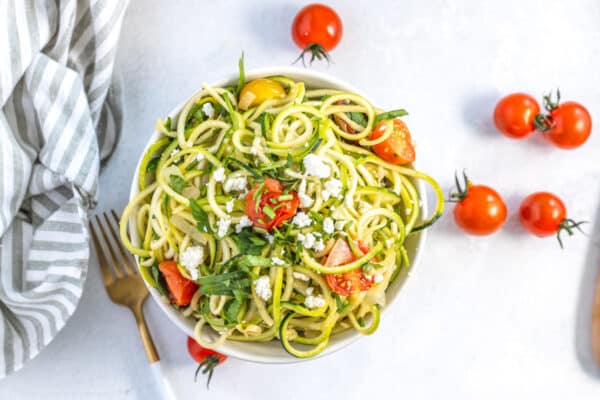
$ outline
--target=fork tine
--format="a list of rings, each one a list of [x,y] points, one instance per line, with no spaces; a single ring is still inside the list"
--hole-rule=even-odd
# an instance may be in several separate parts
[[[100,219],[97,215],[95,217],[102,237],[108,249],[113,261],[113,269],[118,279],[123,277],[123,272],[116,266],[117,260],[116,254],[113,249],[113,247]]]
[[[114,277],[109,268],[110,268],[99,240],[96,231],[93,225],[91,220],[89,226],[96,251],[97,255],[98,255],[100,268],[105,286],[111,285],[114,281]]]
[[[135,268],[132,267],[128,253],[124,249],[121,243],[119,236],[113,226],[113,224],[108,215],[103,211],[103,215],[106,221],[110,231],[116,244],[115,246],[118,250],[115,249],[116,252],[120,252],[120,258],[123,262],[124,268],[126,275],[133,274],[135,273]],[[118,226],[119,219],[114,211],[115,210],[111,210],[114,218]]]

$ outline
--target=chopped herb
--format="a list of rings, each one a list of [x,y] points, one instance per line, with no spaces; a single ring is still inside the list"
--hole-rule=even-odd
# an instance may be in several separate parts
[[[375,118],[374,123],[375,124],[376,124],[382,121],[391,119],[408,115],[407,111],[403,109],[397,109],[399,110],[394,110],[380,114]]]
[[[199,163],[200,162],[196,159],[190,163],[186,168],[186,171],[189,171],[195,168]]]
[[[225,166],[230,165],[228,164],[233,163],[237,164],[244,169],[251,173],[255,180],[261,180],[263,179],[261,174],[256,170],[247,164],[236,159],[231,158],[227,157],[224,162]]]
[[[169,116],[166,120],[164,124],[164,126],[167,131],[171,131],[172,129],[172,118]]]
[[[210,232],[212,231],[209,220],[208,215],[202,208],[196,200],[190,199],[189,201],[192,212],[192,216],[193,216],[197,223],[197,229],[201,232]]]
[[[366,323],[362,317],[359,317],[357,320],[358,323],[360,327],[365,327],[366,325]]]
[[[235,291],[247,294],[250,293],[251,280],[247,272],[241,271],[234,271],[221,274],[208,276],[199,278],[198,282],[200,286],[200,292],[205,295],[219,295],[234,296]]]
[[[148,173],[156,171],[157,167],[158,164],[161,157],[159,156],[155,156],[157,157],[152,157],[149,161],[146,167],[146,172],[148,172]]]
[[[158,262],[155,261],[151,266],[151,270],[152,276],[157,286],[156,287],[160,294],[164,296],[169,297],[169,293],[167,289],[166,288],[166,284],[162,275],[158,267]]]
[[[337,293],[334,293],[336,303],[337,311],[340,314],[344,312],[351,306],[349,302],[344,303],[341,298]]]
[[[310,211],[310,216],[319,223],[322,223],[324,219],[324,217],[320,214],[314,211]]]
[[[238,64],[239,76],[237,84],[235,91],[236,96],[238,96],[245,84],[245,75],[244,58],[244,54],[242,51],[242,54],[239,60]]]
[[[245,293],[239,290],[235,290],[233,291],[235,298],[231,300],[225,305],[224,312],[224,316],[226,321],[234,323],[239,323],[238,317],[244,303],[244,299],[247,295]]]
[[[165,214],[167,218],[170,218],[171,216],[171,209],[169,206],[170,197],[169,195],[165,195],[163,202],[163,203],[165,210]],[[153,216],[155,217],[154,214]]]
[[[347,114],[350,119],[351,120],[356,123],[364,127],[366,126],[368,122],[363,113],[359,112],[349,112]]]
[[[170,185],[177,193],[181,194],[184,188],[186,188],[189,184],[181,177],[177,175],[170,175]]]
[[[265,113],[261,114],[260,120],[261,130],[261,135],[265,138],[267,137],[267,133],[270,128],[272,121],[272,115],[265,112]]]
[[[276,199],[279,201],[284,201],[293,200],[293,195],[289,194],[284,194],[286,195],[281,195]]]
[[[275,213],[272,207],[268,205],[265,205],[263,208],[263,213],[268,216],[271,220],[275,218]]]
[[[268,243],[261,237],[253,234],[250,230],[244,229],[238,234],[233,237],[235,241],[239,251],[243,254],[254,255],[260,255],[264,247]]]

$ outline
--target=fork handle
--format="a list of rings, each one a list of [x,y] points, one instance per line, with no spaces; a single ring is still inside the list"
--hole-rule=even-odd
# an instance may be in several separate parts
[[[142,306],[141,305],[135,309],[134,312],[135,317],[139,332],[149,363],[154,363],[160,361],[160,358],[157,351],[150,333],[147,326],[142,310]]]

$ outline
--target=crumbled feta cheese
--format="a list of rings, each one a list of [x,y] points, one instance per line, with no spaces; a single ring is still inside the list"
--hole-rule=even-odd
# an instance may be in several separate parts
[[[303,160],[304,167],[308,176],[314,176],[320,178],[326,178],[330,176],[331,170],[329,166],[324,162],[323,158],[317,155],[313,154],[308,154]]]
[[[362,213],[364,213],[368,211],[368,210],[372,208],[372,205],[369,203],[361,200],[358,204],[358,211]]]
[[[306,213],[302,212],[298,212],[292,219],[292,223],[296,225],[300,228],[303,228],[311,225],[313,221],[310,218]]]
[[[205,158],[203,154],[202,153],[198,153],[196,157],[196,160],[199,162],[203,161]]]
[[[257,155],[261,153],[262,151],[262,147],[261,138],[258,136],[256,136],[253,140],[252,145],[250,151],[252,155]]]
[[[227,212],[230,213],[233,211],[234,205],[234,200],[229,200],[231,201],[226,202],[225,207]]]
[[[311,249],[314,245],[316,240],[314,235],[311,233],[307,233],[306,235],[298,234],[298,238],[306,249]]]
[[[310,295],[305,298],[304,305],[308,308],[312,309],[315,308],[319,308],[325,306],[326,302],[324,298],[320,295],[314,296]]]
[[[328,234],[332,234],[333,233],[335,228],[334,222],[331,217],[326,217],[323,221],[323,231]]]
[[[231,219],[229,218],[225,218],[223,219],[219,219],[217,222],[218,229],[217,234],[218,237],[223,237],[226,235],[229,228],[231,224]]]
[[[343,230],[346,223],[346,221],[340,220],[339,220],[335,222],[335,229],[339,231],[341,231]]]
[[[243,215],[235,228],[236,232],[236,233],[240,233],[244,228],[249,227],[253,225],[252,221],[245,215],[244,216]]]
[[[379,283],[383,281],[384,279],[384,278],[383,274],[379,273],[375,273],[373,276],[373,279],[375,283]]]
[[[198,267],[204,258],[204,251],[202,247],[198,246],[192,246],[186,248],[179,256],[179,262],[188,272],[193,281],[199,279],[199,272]]]
[[[337,179],[333,178],[324,183],[324,189],[322,195],[324,200],[328,200],[330,197],[339,198],[341,197],[341,193],[343,186],[342,182]]]
[[[307,183],[305,179],[302,179],[298,188],[298,195],[300,202],[300,208],[307,208],[311,207],[314,201],[310,196],[306,195],[306,189]]]
[[[308,295],[308,296],[312,295],[314,291],[314,287],[308,287],[306,290],[306,295]]]
[[[298,272],[293,272],[293,277],[296,279],[304,281],[309,281],[310,278],[306,275],[302,273]]]
[[[225,171],[223,167],[219,167],[213,172],[213,176],[216,182],[224,182],[226,178]]]
[[[256,294],[265,301],[267,301],[271,298],[272,292],[270,286],[270,282],[269,277],[265,275],[260,277],[253,282]]]
[[[274,241],[274,236],[270,234],[267,234],[265,237],[270,244],[272,244]],[[282,253],[283,255],[283,250]]]
[[[316,252],[319,252],[325,249],[325,246],[322,239],[319,239],[314,243],[313,248]]]
[[[322,235],[320,232],[313,232],[314,236],[319,238],[323,236]]]
[[[277,257],[272,257],[271,260],[272,264],[278,266],[285,265],[286,263],[285,261]]]
[[[179,151],[179,147],[175,147],[171,152],[169,156],[170,157],[172,157],[176,155]]]
[[[223,186],[224,193],[228,193],[232,191],[242,191],[246,189],[247,185],[247,179],[244,175],[240,177],[229,177],[225,182]]]
[[[388,248],[392,247],[394,243],[394,240],[392,239],[386,239],[385,243]]]
[[[212,104],[213,103],[208,102],[203,104],[202,109],[203,113],[208,117],[206,118],[212,118],[214,114],[214,108]]]

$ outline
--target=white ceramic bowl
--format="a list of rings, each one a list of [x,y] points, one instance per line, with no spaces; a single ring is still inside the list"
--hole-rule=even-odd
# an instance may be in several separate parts
[[[298,359],[288,354],[278,341],[273,341],[261,343],[226,341],[219,351],[230,356],[249,361],[265,363],[292,363],[310,359]],[[247,71],[246,76],[247,80],[276,75],[285,75],[297,81],[302,81],[306,83],[307,87],[340,89],[360,94],[362,93],[350,85],[326,74],[288,66],[256,69]],[[158,291],[146,284],[152,296],[169,318],[173,322],[189,336],[193,336],[194,321],[185,318],[162,299]],[[406,242],[406,246],[411,264],[411,272],[418,263],[423,249],[426,233],[422,231],[409,237]],[[362,336],[351,329],[342,333],[332,336],[328,346],[319,356],[330,354],[350,344]],[[408,273],[407,269],[392,283],[386,294],[387,304],[383,311],[392,306]],[[136,168],[130,191],[130,201],[138,192],[138,176],[139,164],[143,155],[148,147],[157,140],[159,134],[155,131],[149,137],[145,148],[140,154],[140,159]],[[426,192],[422,181],[415,182],[421,201],[421,215],[425,215],[427,211]],[[229,86],[236,83],[238,78],[237,74],[232,74],[226,78],[211,85],[215,87]],[[133,245],[139,245],[139,238],[132,218],[129,225],[129,231]],[[187,100],[178,106],[168,115],[174,118],[185,104]],[[385,316],[382,316],[382,324],[386,323]]]

